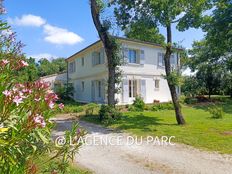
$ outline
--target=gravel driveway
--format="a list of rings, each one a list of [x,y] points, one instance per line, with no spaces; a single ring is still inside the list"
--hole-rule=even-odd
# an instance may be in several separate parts
[[[172,173],[179,174],[183,173],[186,174],[232,174],[232,156],[228,155],[223,155],[201,151],[192,147],[180,144],[175,144],[174,146],[168,145],[158,146],[160,145],[149,144],[145,142],[139,145],[126,143],[126,141],[130,135],[101,127],[101,126],[81,121],[80,125],[88,131],[87,136],[91,143],[95,137],[97,142],[96,145],[84,145],[80,150],[79,154],[76,155],[76,162],[80,165],[87,168],[97,174],[146,174],[150,173],[159,174],[168,174]],[[57,121],[57,128],[53,135],[55,136],[62,135],[64,130],[69,129],[71,125],[71,121]],[[116,139],[114,138],[120,136],[123,144],[115,145]],[[111,140],[111,144],[106,142],[100,143],[100,137],[104,140]]]

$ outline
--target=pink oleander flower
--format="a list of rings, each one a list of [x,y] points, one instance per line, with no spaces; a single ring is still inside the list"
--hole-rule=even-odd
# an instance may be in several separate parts
[[[42,127],[45,127],[46,126],[46,122],[44,121],[44,117],[41,115],[37,114],[33,119],[34,123]]]
[[[0,65],[3,66],[7,65],[9,62],[8,60],[4,59],[0,61]]]
[[[37,102],[38,102],[42,99],[40,97],[36,97],[34,100]]]
[[[57,95],[53,92],[48,92],[50,93],[47,93],[45,97],[45,101],[55,101],[59,99]]]
[[[23,103],[23,98],[20,96],[15,96],[13,100],[14,104],[15,102],[17,107],[20,103]]]
[[[65,108],[64,107],[64,104],[62,103],[61,103],[57,106],[61,109]]]
[[[26,61],[22,60],[20,60],[20,66],[24,67],[29,66],[29,65]]]
[[[8,90],[6,90],[2,92],[6,97],[11,96],[12,92]]]
[[[53,102],[49,102],[48,105],[50,109],[53,109],[55,104]]]

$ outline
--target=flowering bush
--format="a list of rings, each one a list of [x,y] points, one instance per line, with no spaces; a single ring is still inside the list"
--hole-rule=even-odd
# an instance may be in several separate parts
[[[66,143],[64,147],[56,146],[51,138],[51,131],[53,124],[48,120],[51,116],[52,110],[58,108],[63,109],[64,105],[62,104],[56,105],[58,97],[54,92],[49,89],[49,84],[44,82],[38,81],[31,83],[27,82],[21,83],[18,82],[16,72],[28,66],[28,64],[21,51],[22,44],[19,42],[15,42],[15,33],[5,34],[4,33],[8,28],[6,23],[0,22],[1,37],[0,42],[0,173],[28,173],[33,174],[39,172],[39,166],[33,161],[38,157],[51,152],[52,158],[61,158],[61,164],[57,165],[57,171],[65,172],[69,158],[73,158],[73,154],[78,150],[80,144],[76,144],[76,147]],[[75,131],[78,125],[73,125],[73,130],[65,132],[67,136],[72,135],[73,137],[83,135]]]

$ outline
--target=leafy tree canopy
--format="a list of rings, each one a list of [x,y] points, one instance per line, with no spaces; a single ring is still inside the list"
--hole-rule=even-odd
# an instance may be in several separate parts
[[[151,42],[159,44],[163,44],[165,41],[165,37],[161,34],[159,32],[158,28],[154,28],[154,27],[151,22],[144,20],[140,20],[136,22],[131,24],[130,25],[125,31],[125,35],[127,38],[136,39],[143,41]]]

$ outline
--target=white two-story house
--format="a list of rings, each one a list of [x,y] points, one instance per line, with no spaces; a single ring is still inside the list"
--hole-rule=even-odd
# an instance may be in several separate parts
[[[122,81],[120,85],[121,93],[115,94],[118,104],[131,104],[136,96],[141,96],[146,103],[153,103],[154,101],[165,102],[171,101],[171,94],[166,80],[164,77],[165,73],[164,62],[164,55],[165,51],[163,47],[157,44],[117,37],[118,40],[122,48],[122,57],[126,63],[119,67],[122,72]],[[101,41],[100,40],[96,42],[80,51],[66,59],[68,67],[68,82],[73,85],[75,89],[73,98],[79,102],[87,103],[91,102],[102,103],[107,103],[107,82],[108,76],[106,55]],[[171,58],[171,62],[172,68],[178,68],[180,64],[179,56],[178,53],[174,53]],[[180,88],[177,87],[178,94],[180,94]]]

